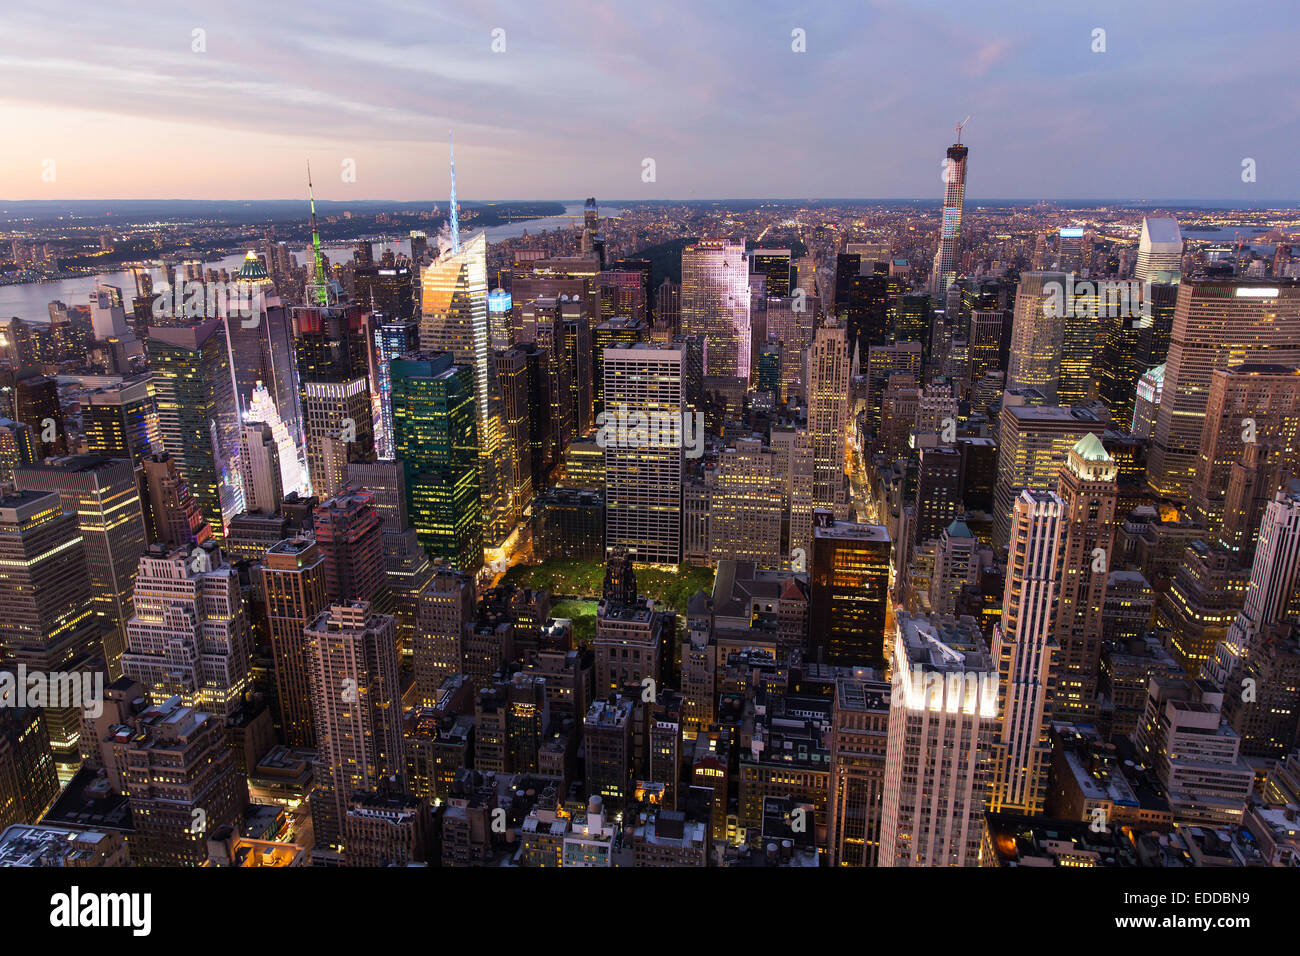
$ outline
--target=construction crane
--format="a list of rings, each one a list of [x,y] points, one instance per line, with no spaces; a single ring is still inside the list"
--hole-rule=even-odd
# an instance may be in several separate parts
[[[973,114],[968,114],[966,118],[955,127],[957,135],[956,141],[959,146],[961,142],[961,133],[965,125],[967,125]]]

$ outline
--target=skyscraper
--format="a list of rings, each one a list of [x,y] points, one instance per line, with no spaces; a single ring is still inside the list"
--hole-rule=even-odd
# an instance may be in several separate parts
[[[249,409],[245,414],[245,424],[264,423],[270,427],[279,467],[279,485],[283,494],[296,493],[306,495],[308,490],[304,477],[298,442],[294,438],[289,426],[282,419],[276,404],[265,387],[259,383],[254,389]]]
[[[419,324],[417,320],[391,318],[375,313],[372,317],[374,361],[372,392],[378,408],[378,431],[376,445],[379,457],[387,459],[395,457],[393,428],[390,361],[417,349],[419,341]]]
[[[885,527],[832,520],[828,513],[821,511],[814,516],[813,540],[810,564],[810,649],[814,658],[829,664],[883,667],[885,663],[884,629],[886,623],[891,555],[890,537]]]
[[[282,479],[278,448],[271,425],[264,423],[244,423],[240,429],[241,440],[239,462],[244,492],[246,511],[267,514],[276,512],[283,496]]]
[[[127,649],[122,659],[123,675],[143,684],[155,701],[177,696],[186,704],[225,719],[237,710],[250,683],[251,637],[237,572],[224,560],[216,544],[209,542],[199,547],[171,549],[159,544],[151,545],[140,559],[134,594],[135,615],[127,622]]]
[[[1066,289],[1067,277],[1063,272],[1028,272],[1021,275],[1016,297],[1006,384],[1007,388],[1035,388],[1049,404],[1056,404],[1061,375],[1062,351],[1066,319],[1064,307],[1073,290]]]
[[[160,542],[172,547],[189,547],[212,538],[212,533],[176,464],[169,454],[164,452],[148,456],[143,462],[145,515],[148,540]]]
[[[709,343],[704,374],[711,376],[739,377],[748,380],[750,375],[751,331],[749,269],[743,241],[724,239],[705,239],[684,248],[682,254],[682,282],[680,298],[680,327],[683,334],[704,334]]]
[[[1174,218],[1150,218],[1144,217],[1141,226],[1135,276],[1139,282],[1177,282],[1181,274],[1181,262],[1183,243],[1178,223]]]
[[[228,746],[220,713],[202,712],[178,697],[169,697],[131,717],[128,722],[112,729],[124,794],[128,797],[134,829],[131,844],[132,863],[144,866],[201,866],[207,859],[207,838],[218,827],[239,825],[248,797],[246,784],[235,768],[233,749]]]
[[[1000,545],[1009,541],[1015,501],[1023,489],[1045,490],[1054,487],[1060,468],[1065,462],[1070,448],[1086,433],[1098,435],[1105,431],[1108,421],[1084,407],[1010,405],[1006,396],[1000,416],[996,482],[994,489],[994,542]]]
[[[345,485],[338,495],[320,502],[313,513],[313,524],[316,542],[323,556],[327,595],[332,604],[343,604],[359,601],[372,602],[379,606],[387,606],[387,592],[380,517],[373,506],[373,494],[367,490]]]
[[[504,526],[505,503],[503,494],[502,417],[500,394],[491,347],[487,303],[486,236],[482,232],[463,246],[446,250],[429,266],[422,271],[422,315],[420,329],[421,350],[451,352],[456,363],[470,369],[474,377],[474,405],[476,421],[479,470],[478,490],[482,501],[481,515],[485,536],[494,541],[509,531]]]
[[[607,412],[621,415],[626,408],[627,428],[612,427],[605,445],[606,494],[606,550],[620,548],[631,552],[639,563],[676,564],[682,560],[683,425],[683,350],[642,344],[623,344],[604,350],[604,371]],[[644,416],[642,423],[657,422],[658,436],[652,439],[644,425],[638,434],[632,416]],[[670,432],[673,421],[677,427],[675,435]]]
[[[369,388],[369,359],[365,315],[359,305],[302,306],[291,310],[301,399],[304,447],[311,492],[322,498],[336,494],[343,482],[344,467],[350,461],[366,458],[374,454],[373,408]]]
[[[84,542],[75,513],[65,512],[59,494],[53,492],[23,491],[0,498],[0,651],[5,666],[24,664],[31,670],[68,672],[90,670],[102,650],[91,597]],[[65,764],[79,762],[80,714],[72,707],[47,709],[48,731],[57,760]]]
[[[1050,699],[1055,686],[1056,658],[1059,651],[1054,632],[1054,614],[1061,571],[1064,503],[1054,492],[1025,490],[1015,500],[1002,618],[994,627],[992,655],[999,672],[999,722],[994,749],[993,789],[988,808],[994,812],[1040,813],[1046,797],[1049,744]]]
[[[761,438],[740,438],[720,453],[711,502],[709,551],[713,560],[731,559],[756,562],[760,567],[777,568],[782,560],[781,527],[785,510],[783,504],[784,476],[778,454],[763,446]]]
[[[1252,363],[1214,370],[1211,380],[1190,493],[1191,515],[1204,527],[1212,540],[1219,535],[1225,516],[1225,501],[1233,465],[1241,461],[1246,444],[1261,444],[1294,475],[1300,470],[1300,368]]]
[[[218,542],[223,538],[226,520],[244,509],[237,464],[239,437],[239,412],[229,362],[229,353],[222,319],[212,319],[190,327],[151,328],[146,344],[155,390],[160,438],[164,449],[175,463]]]
[[[947,149],[943,172],[945,189],[940,236],[931,274],[931,297],[937,303],[943,303],[949,286],[955,277],[959,266],[960,236],[966,178],[968,148],[960,144],[960,127],[958,127],[958,142]]]
[[[395,451],[405,470],[408,513],[419,540],[432,558],[441,558],[469,574],[479,569],[483,559],[483,524],[480,510],[484,502],[478,483],[482,473],[478,423],[475,413],[475,382],[472,368],[457,361],[451,353],[422,351],[390,361]],[[498,453],[509,453],[509,448],[498,445]]]
[[[1256,363],[1300,367],[1300,282],[1293,280],[1228,280],[1212,278],[1193,278],[1180,282],[1163,387],[1148,465],[1148,481],[1155,493],[1181,500],[1188,499],[1196,470],[1200,442],[1214,371],[1241,364]]]
[[[419,596],[418,624],[414,645],[413,659],[417,698],[420,706],[431,707],[437,704],[437,691],[445,679],[464,672],[464,638],[467,627],[472,627],[475,620],[476,592],[472,577],[441,564],[437,567],[432,579]]]
[[[1117,466],[1096,435],[1087,433],[1071,448],[1057,482],[1057,492],[1063,503],[1062,557],[1056,612],[1056,641],[1060,649],[1055,692],[1051,704],[1056,719],[1096,719],[1097,681],[1102,639],[1105,595],[1112,555],[1112,537],[1116,518]]]
[[[162,450],[158,432],[158,421],[152,376],[146,374],[117,384],[97,389],[91,393],[82,408],[82,428],[88,452],[115,458],[128,458],[138,467],[152,451]]]
[[[400,695],[394,621],[390,616],[374,613],[366,601],[330,605],[306,629],[317,747],[316,789],[312,796],[312,816],[317,847],[336,845],[340,839],[349,801],[357,792],[377,789],[389,776],[405,777],[405,766],[402,754]]]
[[[530,399],[530,380],[527,354],[520,349],[512,348],[496,352],[494,357],[501,389],[506,441],[503,450],[509,459],[508,479],[505,490],[507,510],[512,524],[520,520],[534,497]]]
[[[75,516],[84,544],[92,604],[103,641],[105,657],[111,676],[120,675],[120,659],[125,646],[126,624],[134,612],[133,593],[140,555],[146,548],[146,530],[134,467],[129,460],[86,455],[45,460],[45,464],[24,466],[16,471],[17,484],[24,489],[59,493],[64,512]]]
[[[818,328],[808,356],[809,378],[809,392],[808,430],[812,442],[814,471],[812,506],[833,510],[838,519],[848,518],[847,483],[845,476],[846,447],[850,404],[849,386],[851,354],[845,326],[829,321]]]
[[[831,782],[827,808],[828,850],[833,866],[876,866],[880,842],[882,794],[885,788],[886,753],[890,710],[890,688],[877,672],[866,668],[856,668],[836,677],[831,733]]]
[[[998,695],[997,671],[976,621],[970,617],[915,617],[900,613],[893,647],[892,696],[889,712],[879,855],[880,866],[979,866],[979,849],[983,834],[983,816],[990,789],[990,760],[997,727]]]
[[[266,617],[273,656],[277,696],[284,739],[290,746],[313,747],[315,742],[311,703],[311,680],[305,631],[328,605],[324,558],[316,544],[308,538],[284,539],[269,550],[262,561],[262,583],[265,596]]]

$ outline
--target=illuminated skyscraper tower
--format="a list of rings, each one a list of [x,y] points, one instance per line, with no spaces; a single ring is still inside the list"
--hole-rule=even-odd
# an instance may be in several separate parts
[[[1200,278],[1180,282],[1162,393],[1146,475],[1154,493],[1188,501],[1197,469],[1203,429],[1215,371],[1237,365],[1259,363],[1300,368],[1300,283],[1293,280],[1231,280]]]
[[[1040,813],[1045,802],[1050,751],[1048,701],[1052,691],[1058,647],[1054,636],[1054,614],[1061,571],[1064,504],[1054,492],[1026,490],[1015,501],[1002,618],[994,627],[992,655],[1000,675],[999,713],[1000,723],[994,747],[993,791],[989,807],[996,812]]]
[[[238,473],[239,416],[223,320],[211,319],[194,326],[179,328],[150,328],[146,346],[156,394],[159,431],[163,447],[175,462],[218,541],[222,538],[226,520],[244,509]]]
[[[809,397],[808,430],[812,443],[814,467],[812,506],[834,510],[837,519],[847,519],[847,484],[845,476],[846,434],[849,423],[850,396],[849,389],[851,360],[846,328],[838,322],[830,321],[819,328],[808,354]]]
[[[1065,507],[1062,536],[1062,571],[1058,586],[1058,602],[1056,612],[1056,639],[1060,647],[1060,662],[1053,704],[1054,715],[1062,719],[1095,719],[1098,675],[1103,629],[1103,614],[1115,519],[1117,466],[1096,435],[1088,432],[1072,447],[1060,472],[1057,489]]]
[[[1178,223],[1172,218],[1143,218],[1134,278],[1141,282],[1177,282],[1181,274],[1181,262],[1183,243]]]
[[[750,378],[751,332],[749,266],[743,243],[725,239],[706,239],[684,248],[682,255],[682,284],[680,298],[680,323],[683,334],[704,334],[707,338],[708,346],[705,362],[705,375]]]
[[[456,363],[473,369],[475,381],[475,408],[478,427],[479,480],[485,536],[493,542],[510,530],[503,527],[506,509],[503,491],[502,470],[505,463],[502,446],[503,418],[495,365],[490,341],[485,234],[481,233],[457,250],[454,244],[422,271],[422,315],[420,331],[421,350],[451,352]]]
[[[960,136],[963,123],[957,129],[957,143],[948,148],[943,169],[945,191],[940,238],[934,260],[931,278],[931,293],[933,301],[940,304],[944,302],[948,286],[955,277],[959,259],[959,247],[960,231],[963,208],[968,148],[960,144]]]

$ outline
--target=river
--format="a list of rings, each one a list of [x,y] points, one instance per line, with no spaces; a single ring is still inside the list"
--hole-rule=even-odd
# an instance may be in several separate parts
[[[120,270],[97,275],[42,282],[0,286],[0,317],[16,316],[26,321],[48,322],[48,304],[52,301],[60,301],[70,306],[87,304],[91,291],[100,283],[121,288],[128,308],[135,293],[135,280],[130,270]],[[582,222],[584,207],[582,201],[565,204],[565,213],[557,216],[519,221],[484,229],[490,243],[521,236],[526,230],[530,235]],[[237,253],[205,264],[210,268],[236,270],[242,265],[244,253]],[[385,248],[409,255],[409,239],[386,243],[375,243],[375,259],[379,258]],[[334,262],[350,256],[355,244],[325,246],[325,250]],[[600,207],[601,216],[618,215],[623,211],[613,207]],[[295,250],[300,264],[308,260],[306,247]],[[475,233],[462,232],[463,239]],[[155,282],[161,274],[155,269]]]

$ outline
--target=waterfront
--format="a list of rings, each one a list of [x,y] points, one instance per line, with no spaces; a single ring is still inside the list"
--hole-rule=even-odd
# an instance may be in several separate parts
[[[60,280],[0,286],[0,317],[17,317],[26,321],[48,322],[48,303],[59,300],[69,306],[85,304],[98,283],[121,288],[125,299],[135,296],[135,281],[130,270],[126,269]],[[520,221],[484,229],[490,243],[524,235],[524,231],[533,234],[582,223],[583,202],[568,202],[563,215]],[[234,271],[238,269],[244,257],[243,251],[206,263],[206,267]],[[409,255],[409,238],[387,242],[375,242],[376,260],[386,248]],[[349,257],[355,244],[325,246],[325,252],[336,262]],[[621,210],[611,207],[601,207],[602,216],[621,214]],[[306,247],[294,249],[300,263],[307,260]],[[154,269],[155,280],[159,280],[160,272]],[[473,233],[466,231],[461,233],[466,238]]]

